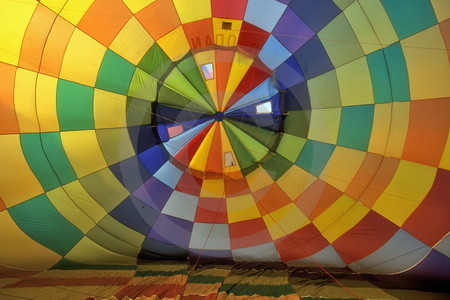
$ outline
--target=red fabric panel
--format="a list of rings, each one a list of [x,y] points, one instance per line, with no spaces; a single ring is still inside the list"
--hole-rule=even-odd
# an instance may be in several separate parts
[[[242,24],[240,35],[239,34],[238,47],[244,51],[250,54],[256,55],[260,51],[264,45],[270,34],[264,30],[251,24],[244,21]]]
[[[236,179],[228,179],[228,178],[224,180],[225,186],[225,192],[227,197],[233,197],[247,194],[251,193],[247,182],[244,178]]]
[[[261,215],[265,215],[274,211],[291,203],[292,202],[290,199],[276,183],[274,183],[257,191],[253,193],[254,198],[257,206]]]
[[[183,164],[187,166],[191,163],[190,162],[196,153],[208,132],[211,128],[212,128],[213,124],[212,122],[211,124],[197,134],[189,143],[184,146],[175,154],[174,158]]]
[[[203,180],[187,172],[184,172],[179,181],[175,189],[175,190],[188,194],[196,196],[199,196],[200,194],[202,183]]]
[[[419,206],[402,226],[403,229],[429,246],[433,246],[450,231],[450,171],[441,169],[438,169],[434,183],[428,194]]]
[[[198,202],[196,214],[195,218],[195,222],[208,223],[216,223],[227,224],[228,222],[226,204],[226,199],[222,198],[214,198],[200,197]]]
[[[209,19],[205,19],[189,23],[184,24],[182,25],[185,33],[190,45],[191,49],[195,49],[205,47],[214,44],[214,39],[212,25],[212,18],[207,18]]]
[[[330,245],[328,241],[324,238],[316,227],[312,224],[307,225],[290,234],[275,241],[275,245],[283,261],[290,261],[305,258],[325,248]]]
[[[221,0],[212,0],[211,3],[212,9],[212,13],[213,17],[233,19],[242,20],[244,17],[247,4],[247,0],[229,0],[225,1]]]
[[[360,222],[341,236],[332,244],[335,249],[347,264],[357,261],[369,255],[377,250],[382,246],[398,231],[399,227],[374,211],[370,211]]]
[[[262,218],[255,218],[257,219],[248,220],[229,224],[229,228],[231,244],[232,249],[236,249],[241,248],[254,246],[273,241]]]

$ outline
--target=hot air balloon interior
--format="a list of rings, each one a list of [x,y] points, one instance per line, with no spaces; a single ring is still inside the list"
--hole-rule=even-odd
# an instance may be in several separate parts
[[[0,299],[107,299],[111,300],[152,299],[450,299],[450,19],[450,0],[0,0]]]

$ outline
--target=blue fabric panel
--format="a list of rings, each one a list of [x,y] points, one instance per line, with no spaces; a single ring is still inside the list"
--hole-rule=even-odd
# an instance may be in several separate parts
[[[165,150],[164,150],[158,145],[154,146],[141,153],[138,156],[142,163],[149,172],[149,173],[153,175],[154,174],[165,164],[168,159],[168,157]]]
[[[147,170],[140,161],[137,156],[134,156],[115,164],[109,167],[112,172],[113,172],[116,177],[127,189],[131,193],[135,190],[150,178],[151,174]]]
[[[305,77],[296,60],[293,56],[287,60],[275,70],[275,75],[278,81],[279,86],[283,90],[305,81]]]
[[[316,32],[320,31],[323,27],[336,17],[341,11],[337,5],[331,0],[298,0],[290,2],[289,7],[295,12]]]
[[[287,111],[302,110],[311,110],[311,105],[309,95],[308,87],[306,81],[290,88],[286,90],[284,97],[284,105]]]
[[[320,40],[316,36],[298,50],[294,55],[297,62],[306,78],[306,79],[310,79],[334,69],[334,67],[329,57]]]

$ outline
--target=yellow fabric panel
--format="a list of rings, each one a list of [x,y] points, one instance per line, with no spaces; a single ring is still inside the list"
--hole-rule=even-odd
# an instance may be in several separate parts
[[[211,11],[211,4],[210,0],[172,0],[178,13],[181,23],[187,23],[203,19],[209,18],[212,16]]]
[[[201,197],[205,197],[220,198],[224,197],[225,194],[225,190],[224,179],[222,178],[218,179],[207,179],[203,180],[200,196]]]
[[[216,122],[213,126],[208,132],[191,161],[190,163],[190,167],[197,170],[205,172],[206,168],[207,160],[208,160],[210,151],[217,151],[217,149],[211,148],[212,141],[214,136],[214,134],[218,127]]]
[[[117,128],[113,129],[97,130],[99,144],[106,161],[108,165],[111,165],[130,157],[135,155],[135,152],[130,140],[129,135],[127,128]]]
[[[185,34],[182,26],[180,26],[175,29],[169,33],[158,40],[157,42],[163,50],[172,61],[176,61],[180,59],[190,50],[190,46]]]
[[[95,86],[97,75],[106,50],[106,47],[101,44],[80,30],[76,28],[68,44],[62,63],[60,77],[65,79],[90,86]]]
[[[43,132],[59,131],[59,124],[57,116],[56,101],[56,95],[58,79],[57,78],[41,74],[39,74],[38,77],[36,95],[36,107],[39,120],[40,127],[40,131]]]
[[[213,18],[213,22],[214,44],[218,45],[230,47],[237,46],[238,41],[240,32],[242,25],[242,20],[227,19],[221,18]],[[222,29],[222,22],[226,22],[231,23],[231,30]]]
[[[246,180],[248,184],[251,191],[252,192],[258,191],[259,190],[273,183],[274,182],[272,178],[270,176],[265,170],[265,169],[260,166],[248,175],[246,176]]]
[[[140,248],[145,238],[144,235],[132,229],[118,221],[109,215],[106,215],[98,225],[104,230],[114,236],[119,237],[126,243]]]
[[[316,219],[329,217],[334,218],[332,222],[327,226],[319,229],[324,237],[331,243],[333,242],[343,234],[355,226],[355,225],[371,210],[359,202],[356,202],[349,198],[345,195],[343,195],[329,208],[321,215]],[[317,223],[321,225],[319,226],[324,226],[325,222],[323,220]],[[345,209],[349,206],[348,210]],[[340,216],[337,215],[339,212]]]
[[[201,74],[203,74],[203,73],[200,66],[204,64],[213,63],[214,77],[214,78],[208,80],[204,80],[209,92],[209,94],[213,100],[214,103],[216,108],[218,108],[217,87],[217,72],[215,66],[215,53],[214,49],[209,51],[205,51],[195,54],[194,53],[194,58],[197,64]]]
[[[344,10],[344,13],[349,23],[353,29],[358,39],[365,54],[371,53],[381,48],[381,46],[372,26],[369,21],[366,15],[358,1],[355,1]]]
[[[371,78],[367,62],[365,57],[363,57],[337,68],[336,70],[341,98],[342,106],[370,104],[374,103],[374,102]]]
[[[290,169],[285,172],[276,182],[279,187],[286,193],[291,200],[294,200],[310,186],[317,178],[310,173],[305,171],[299,167],[294,164]]]
[[[2,211],[0,214],[0,246],[0,265],[27,270],[45,270],[56,264],[61,258],[61,256],[38,243],[23,232],[16,224],[7,211]]]
[[[368,152],[384,155],[386,148],[390,127],[391,117],[392,103],[385,103],[383,104],[376,104],[374,110],[374,117],[368,150]]]
[[[222,109],[225,107],[233,93],[247,72],[254,60],[254,59],[238,52],[236,52],[233,61],[225,91],[222,105]]]
[[[76,26],[78,24],[92,4],[95,0],[68,0],[60,14],[61,18],[62,17],[71,23]]]
[[[43,190],[40,184],[29,167],[23,154],[20,142],[20,135],[0,135],[0,148],[2,152],[0,156],[0,196],[8,208],[43,193]]]
[[[389,17],[386,12],[382,3],[378,0],[360,0],[358,1],[363,9],[379,40],[383,46],[387,46],[399,40],[393,27]]]
[[[401,158],[405,141],[407,136],[409,121],[410,102],[393,102],[392,105],[392,111],[389,136],[385,156],[399,158]]]
[[[432,5],[438,21],[439,22],[445,21],[446,19],[450,18],[450,1],[446,0],[431,0]]]
[[[123,0],[123,1],[133,14],[134,14],[141,10],[152,3],[156,1],[157,0]]]
[[[402,48],[404,53],[407,66],[411,93],[411,100],[435,98],[446,97],[450,97],[450,65],[447,50],[438,25],[433,26],[401,41]]]
[[[126,96],[98,89],[95,89],[94,94],[94,112],[95,128],[97,129],[106,128],[127,127],[126,118]]]
[[[61,132],[61,138],[65,152],[75,171],[79,178],[89,174],[104,168],[108,167],[98,144],[96,134],[94,130],[86,130],[84,131],[71,131]]]
[[[335,187],[341,191],[344,192],[352,180],[364,160],[366,154],[365,152],[348,148],[337,146],[334,151],[328,162],[322,172],[320,178],[324,181]]]
[[[76,180],[63,186],[64,190],[77,207],[85,213],[92,221],[96,223],[100,221],[107,213],[90,195],[81,184],[78,180]]]
[[[114,253],[108,250],[97,244],[87,237],[85,236],[72,248],[70,252],[65,255],[65,258],[72,260],[72,261],[84,264],[104,264],[106,261],[109,264],[136,264],[136,258]]]
[[[441,159],[439,166],[439,168],[450,170],[450,131],[449,131],[446,143]]]
[[[374,210],[399,226],[401,226],[414,210],[417,208],[429,191],[433,184],[437,169],[433,167],[406,161],[401,161],[395,174],[392,180],[384,192],[375,203],[372,209]]]
[[[308,139],[310,139],[318,141],[332,144],[336,144],[339,128],[340,122],[341,108],[329,108],[323,109],[312,110],[311,115],[310,127],[308,135]]]
[[[264,216],[263,219],[273,240],[275,240],[293,232],[306,225],[310,223],[309,220],[293,202],[287,205],[274,211],[269,214]]]
[[[229,174],[236,171],[240,171],[239,163],[237,159],[233,149],[227,135],[222,122],[220,122],[219,125],[221,137],[222,155],[222,166],[223,174]],[[229,152],[232,154],[234,161],[237,165],[233,166],[226,167],[223,161],[224,161],[224,153],[227,153],[225,152]]]
[[[57,188],[46,193],[48,198],[59,212],[70,222],[78,228],[85,234],[97,224],[81,209],[77,205],[61,186]]]
[[[135,65],[137,65],[141,59],[148,50],[154,43],[154,40],[148,33],[135,17],[132,17],[122,29],[119,33],[115,38],[109,48]]]
[[[14,65],[18,65],[23,38],[29,22],[33,14],[38,2],[33,0],[26,0],[22,1],[0,1],[0,61]]]
[[[36,81],[37,73],[20,68],[18,68],[16,72],[15,82],[14,89],[14,102],[16,114],[18,121],[21,134],[22,133],[39,132],[39,124],[37,119],[36,110],[36,100],[35,95]]]
[[[230,197],[226,199],[227,212],[228,216],[228,222],[231,223],[247,220],[253,219],[261,217],[260,213],[253,198],[251,194],[248,194],[235,197]]]

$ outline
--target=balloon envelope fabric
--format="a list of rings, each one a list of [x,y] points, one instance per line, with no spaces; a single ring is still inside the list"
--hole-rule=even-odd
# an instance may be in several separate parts
[[[0,2],[0,146],[0,264],[11,268],[42,270],[61,264],[135,264],[138,258],[210,258],[251,262],[282,262],[294,266],[347,267],[358,273],[396,274],[418,266],[423,276],[449,276],[450,182],[450,74],[449,61],[450,29],[450,2],[445,0],[162,0],[4,0]]]

